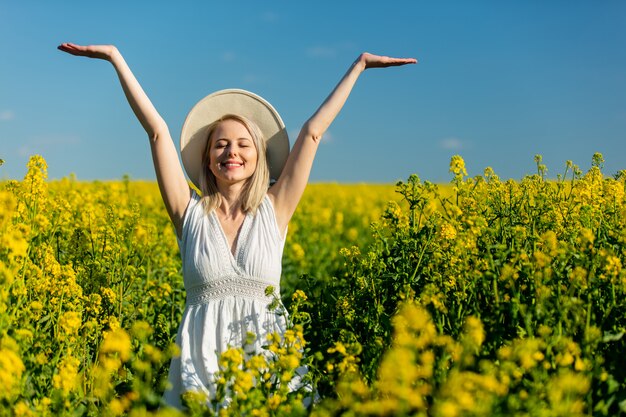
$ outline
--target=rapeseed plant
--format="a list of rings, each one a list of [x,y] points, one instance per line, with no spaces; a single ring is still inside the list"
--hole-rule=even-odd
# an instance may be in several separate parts
[[[289,311],[289,332],[268,339],[266,351],[250,354],[236,346],[222,357],[220,406],[189,393],[187,415],[428,415],[437,416],[574,415],[615,415],[626,412],[626,375],[622,360],[626,344],[626,272],[626,209],[624,190],[626,174],[604,177],[602,155],[596,154],[586,174],[569,160],[556,180],[547,180],[548,169],[537,156],[537,173],[518,180],[503,181],[488,167],[481,176],[469,177],[461,156],[451,158],[451,186],[434,185],[414,175],[395,186],[311,184],[291,223],[284,259],[283,300]],[[46,162],[40,157],[32,157],[24,181],[8,181],[0,193],[0,387],[0,415],[46,416],[145,415],[178,415],[174,410],[158,409],[170,357],[177,353],[172,343],[185,301],[176,240],[155,184],[132,181],[82,183],[73,178],[47,182]],[[302,404],[319,394],[321,403],[312,409]],[[294,384],[299,374],[307,375],[302,384]]]

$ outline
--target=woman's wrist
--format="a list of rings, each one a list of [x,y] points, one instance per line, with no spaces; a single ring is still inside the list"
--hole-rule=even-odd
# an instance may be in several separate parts
[[[360,54],[358,58],[354,61],[353,66],[354,67],[360,72],[362,72],[366,69],[366,65],[365,54],[363,53],[361,54]]]
[[[115,46],[111,45],[110,48],[111,48],[108,54],[107,59],[109,61],[114,64],[119,61],[122,60],[122,56],[118,49]]]

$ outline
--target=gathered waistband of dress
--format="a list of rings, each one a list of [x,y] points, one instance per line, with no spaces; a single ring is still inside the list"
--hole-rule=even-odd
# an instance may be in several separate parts
[[[258,278],[245,276],[232,276],[217,280],[213,280],[197,286],[187,289],[187,295],[186,300],[187,304],[201,304],[214,299],[219,299],[231,296],[237,296],[256,299],[268,303],[272,301],[272,296],[266,296],[266,290],[268,286],[274,286],[274,293],[277,293],[278,289],[274,283],[259,280]]]

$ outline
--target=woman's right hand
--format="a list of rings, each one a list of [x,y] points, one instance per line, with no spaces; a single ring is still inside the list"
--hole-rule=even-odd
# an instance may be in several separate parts
[[[76,56],[85,56],[91,58],[103,59],[109,61],[110,61],[112,56],[117,50],[116,46],[110,45],[90,45],[84,46],[78,45],[71,43],[64,43],[56,47],[60,50]]]
[[[153,105],[122,56],[116,47],[112,45],[91,45],[83,46],[70,43],[64,43],[58,46],[59,50],[74,55],[105,60],[111,63],[116,72],[125,95],[130,106],[149,137],[152,150],[152,154],[160,190],[169,215],[174,224],[179,237],[182,232],[182,220],[191,196],[189,187],[174,144],[166,124]]]

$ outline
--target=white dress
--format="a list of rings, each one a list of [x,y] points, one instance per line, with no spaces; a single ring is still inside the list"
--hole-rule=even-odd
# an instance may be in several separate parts
[[[235,256],[231,252],[224,232],[214,211],[207,215],[198,195],[194,192],[183,219],[182,236],[178,242],[181,254],[183,275],[186,292],[186,305],[177,335],[176,342],[180,349],[180,355],[172,360],[168,378],[170,387],[163,396],[166,405],[182,409],[180,395],[187,391],[199,391],[213,399],[215,394],[214,373],[218,371],[218,356],[232,346],[240,347],[245,344],[247,332],[256,334],[255,351],[261,351],[261,346],[267,343],[266,335],[275,332],[284,333],[287,324],[284,315],[268,310],[267,306],[274,299],[265,295],[266,288],[272,285],[278,294],[282,267],[281,263],[285,239],[280,233],[271,201],[266,194],[256,213],[246,215],[237,238]]]

